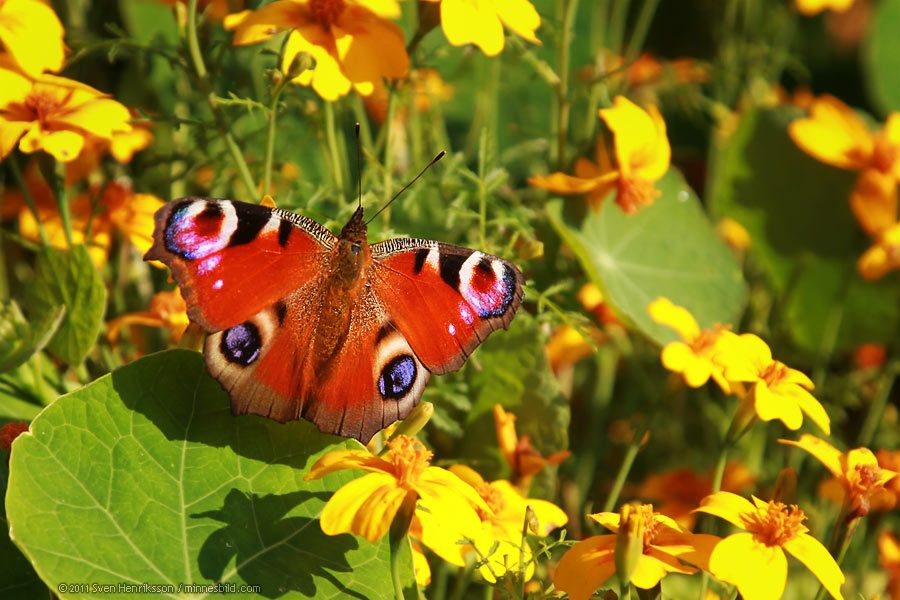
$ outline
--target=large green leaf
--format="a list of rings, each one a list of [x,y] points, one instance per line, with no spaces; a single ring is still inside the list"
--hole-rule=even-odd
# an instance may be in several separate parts
[[[233,597],[300,598],[393,598],[387,539],[374,545],[348,534],[332,537],[323,534],[317,517],[333,491],[356,475],[345,471],[312,482],[302,481],[309,468],[324,451],[360,445],[321,434],[307,421],[282,424],[255,416],[232,417],[227,396],[205,370],[200,354],[177,349],[142,358],[53,403],[32,422],[31,433],[14,442],[6,504],[12,538],[32,562],[41,578],[55,591],[60,583],[142,584],[230,584],[259,586],[259,594],[239,593]],[[69,590],[61,598],[97,598],[111,595]],[[159,598],[159,594],[139,591],[125,595],[130,598]],[[178,591],[164,595],[175,598],[198,597]],[[411,583],[411,568],[407,566],[404,577]]]
[[[865,69],[866,81],[870,96],[884,114],[900,109],[900,46],[897,42],[897,35],[900,30],[900,0],[882,0],[875,4],[874,11],[870,21],[870,30],[864,47],[863,62]]]
[[[101,278],[91,261],[85,246],[77,246],[69,250],[62,250],[48,247],[42,249],[38,257],[35,280],[27,289],[28,307],[33,321],[45,321],[58,310],[58,306],[65,306],[66,312],[55,334],[48,344],[47,348],[71,365],[80,364],[95,342],[102,322],[106,299],[106,291]]]
[[[0,373],[9,371],[25,363],[35,353],[41,350],[50,340],[59,326],[65,313],[65,307],[59,305],[55,311],[47,313],[42,321],[28,322],[14,300],[0,304]]]
[[[647,312],[647,306],[660,295],[688,309],[703,327],[738,322],[746,298],[747,288],[738,264],[731,251],[716,235],[697,198],[677,170],[671,169],[656,185],[661,194],[652,204],[631,215],[625,214],[607,199],[599,212],[590,212],[578,231],[564,222],[560,202],[550,202],[548,212],[555,228],[574,251],[591,279],[604,291],[605,298],[639,329],[661,345],[678,337],[671,328],[654,323]]]
[[[894,337],[900,313],[900,286],[894,277],[877,282],[863,281],[856,273],[855,262],[869,244],[850,211],[848,200],[856,175],[821,163],[799,150],[788,136],[787,125],[798,112],[788,109],[750,112],[745,115],[722,156],[714,195],[717,210],[741,223],[749,231],[752,241],[751,250],[768,276],[780,298],[787,329],[796,344],[809,352],[818,353],[835,343],[836,350],[847,349],[862,342],[887,342]]]

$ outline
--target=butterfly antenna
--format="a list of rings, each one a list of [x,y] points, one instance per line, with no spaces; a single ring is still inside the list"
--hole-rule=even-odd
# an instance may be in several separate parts
[[[358,121],[355,125],[355,129],[357,157],[357,164],[358,186],[358,207],[361,207],[361,167],[360,144],[360,124]]]
[[[402,188],[380,209],[365,223],[368,224],[383,211],[407,189],[419,179],[427,170],[441,159],[447,152],[442,150],[435,158],[431,160],[429,164],[425,167],[408,183]]]

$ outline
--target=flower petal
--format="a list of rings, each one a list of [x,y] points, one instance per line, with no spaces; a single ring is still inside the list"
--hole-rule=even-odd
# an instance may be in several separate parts
[[[70,162],[78,157],[84,145],[84,136],[74,132],[65,130],[49,132],[40,136],[39,129],[35,126],[21,139],[20,148],[23,152],[33,152],[37,150],[43,150],[62,162]]]
[[[487,3],[480,2],[476,3],[466,0],[443,0],[440,5],[441,23],[444,33],[451,45],[460,46],[469,43],[476,44],[487,56],[494,56],[500,53],[504,46],[504,36],[502,24],[495,10]]]
[[[779,546],[770,547],[758,542],[751,533],[739,533],[728,537],[717,544],[710,557],[710,573],[722,581],[736,585],[742,597],[748,600],[778,600],[784,592],[787,576],[787,558]]]
[[[798,388],[791,395],[797,402],[800,408],[827,435],[830,435],[830,418],[822,405],[813,395],[806,391]]]
[[[540,16],[529,0],[494,0],[494,6],[501,21],[517,34],[531,42],[540,44],[534,33],[540,26],[541,21]]]
[[[855,217],[865,231],[870,235],[878,235],[887,229],[896,222],[897,218],[898,195],[897,182],[900,176],[884,172],[870,167],[861,173],[850,196],[850,205]]]
[[[0,159],[5,158],[15,147],[19,140],[26,131],[33,127],[33,123],[27,122],[5,121],[0,118]]]
[[[724,491],[720,491],[705,497],[701,502],[701,506],[695,510],[717,516],[741,528],[747,528],[747,522],[744,515],[748,513],[756,513],[757,511],[753,504],[748,500],[736,494]]]
[[[319,479],[333,472],[346,469],[361,469],[377,473],[394,474],[393,465],[381,457],[375,456],[365,450],[340,450],[329,452],[318,459],[304,478],[305,481]]]
[[[844,470],[842,466],[842,452],[827,442],[812,435],[808,434],[803,434],[798,441],[779,439],[780,443],[797,447],[804,450],[819,460],[834,476],[839,478],[844,476]]]
[[[840,567],[825,547],[817,540],[809,535],[804,533],[788,541],[783,544],[784,549],[790,553],[807,567],[816,577],[827,591],[837,600],[843,600],[840,589],[845,579]]]
[[[577,194],[588,193],[607,186],[607,182],[601,178],[587,179],[567,175],[561,172],[557,172],[546,176],[531,176],[528,180],[529,185],[550,191],[565,194]],[[611,175],[618,175],[614,173]]]
[[[615,573],[614,555],[615,535],[602,535],[590,537],[577,543],[566,552],[561,559],[553,577],[553,581],[556,587],[566,592],[571,600],[587,600],[593,593],[597,589]]]
[[[840,168],[859,170],[868,166],[874,147],[874,138],[860,117],[848,106],[833,96],[825,95],[815,100],[811,108],[809,117],[794,120],[789,126],[789,134],[792,139],[803,151],[821,161]]]
[[[48,5],[36,0],[5,0],[0,6],[0,40],[5,48],[24,72],[33,77],[40,75],[45,70],[58,71],[62,68],[65,56],[63,37],[64,29],[57,15]]]
[[[753,387],[752,391],[755,410],[760,419],[767,421],[778,419],[782,421],[786,427],[792,430],[797,430],[802,424],[802,413],[796,401],[792,401],[789,396],[773,393],[764,381],[759,381]]]
[[[351,532],[363,535],[363,531],[359,531],[353,528],[361,525],[372,538],[366,538],[373,541],[383,536],[387,531],[393,518],[391,513],[388,523],[366,523],[364,517],[359,517],[358,513],[363,505],[375,496],[382,497],[392,489],[398,489],[395,478],[384,474],[369,474],[343,485],[334,493],[325,506],[320,517],[321,530],[328,535],[335,535]],[[393,513],[399,509],[403,496],[398,501],[393,497]],[[380,511],[383,518],[386,514],[387,510]]]

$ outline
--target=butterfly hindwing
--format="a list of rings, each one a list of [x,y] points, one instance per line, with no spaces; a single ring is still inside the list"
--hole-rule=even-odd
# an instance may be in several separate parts
[[[373,282],[393,321],[409,342],[419,358],[432,373],[441,374],[458,370],[474,349],[494,330],[507,327],[519,306],[523,295],[524,278],[518,268],[501,258],[455,245],[413,238],[398,238],[373,245]]]

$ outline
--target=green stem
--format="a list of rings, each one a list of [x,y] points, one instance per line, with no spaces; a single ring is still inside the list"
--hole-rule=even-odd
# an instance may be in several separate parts
[[[635,434],[626,452],[612,488],[603,508],[603,512],[609,512],[613,510],[617,503],[626,479],[636,457],[640,449],[640,445],[647,430],[646,426],[634,432]]]
[[[557,166],[561,171],[566,165],[566,151],[569,122],[570,104],[568,100],[568,91],[570,52],[571,39],[574,19],[578,4],[578,0],[565,0],[563,8],[562,28],[561,28],[558,53],[557,72],[559,82],[556,89],[557,95]]]
[[[416,494],[409,494],[404,500],[400,508],[396,514],[389,530],[389,537],[391,576],[394,590],[395,600],[404,600],[403,589],[400,572],[403,552],[410,553],[410,547],[408,535],[410,524],[414,514],[417,498]]]
[[[274,154],[276,130],[277,116],[279,99],[286,86],[286,81],[277,85],[272,95],[268,124],[264,170],[263,196],[270,194],[271,186],[271,180]]]
[[[727,456],[732,444],[725,440],[722,444],[713,475],[711,493],[714,494],[720,491],[727,462]],[[709,573],[706,571],[702,571],[701,578],[701,585],[699,599],[705,600],[709,582]],[[706,519],[706,527],[703,528],[708,531],[714,529],[714,523],[712,515],[708,515]]]
[[[609,20],[608,37],[609,43],[608,47],[614,56],[621,56],[624,39],[624,33],[630,0],[613,0],[613,5]]]
[[[28,188],[18,162],[17,156],[15,152],[11,152],[4,161],[9,165],[18,186],[27,205],[34,216],[40,239],[44,246],[49,246],[50,243],[41,221],[35,201]]]
[[[341,164],[340,155],[337,144],[337,138],[334,113],[334,106],[332,102],[324,102],[324,109],[326,124],[326,137],[332,169],[332,176],[334,184],[340,197],[344,198],[344,181]]]
[[[388,107],[383,127],[385,127],[383,173],[383,199],[384,203],[389,202],[392,196],[393,184],[393,154],[394,132],[394,124],[398,107],[398,94],[396,90],[390,87],[388,89],[389,96]],[[389,214],[385,216],[385,225],[389,219]]]
[[[875,434],[880,423],[900,369],[900,361],[891,361],[880,378],[876,392],[873,398],[864,422],[859,434],[858,441],[859,446],[867,447],[871,442]]]
[[[64,164],[58,162],[53,159],[45,174],[47,175],[57,201],[58,209],[63,225],[64,234],[69,248],[73,247],[73,241],[71,215],[65,184],[65,168]],[[85,231],[85,236],[89,233]]]
[[[214,117],[217,129],[223,138],[228,151],[234,161],[245,187],[251,197],[257,197],[256,185],[241,151],[230,131],[223,115],[216,102],[209,79],[209,74],[206,68],[200,51],[197,33],[197,0],[190,0],[188,7],[187,38],[190,56],[202,89],[206,94],[207,100]]]
[[[659,0],[644,0],[625,53],[624,58],[624,63],[629,64],[638,56],[644,45],[649,28],[658,7]]]
[[[611,104],[605,77],[598,77],[601,70],[605,74],[608,70],[606,63],[607,56],[603,51],[606,35],[606,18],[609,12],[609,0],[595,0],[591,17],[590,49],[593,57],[593,79],[590,85],[585,120],[582,128],[584,132],[579,144],[584,145],[592,140],[596,132],[598,116],[598,107],[602,100],[606,106]]]
[[[482,129],[479,141],[478,158],[478,168],[479,184],[478,188],[479,200],[479,219],[480,247],[486,247],[486,215],[487,193],[485,182],[485,176],[487,169],[486,165],[487,159],[487,129]]]

